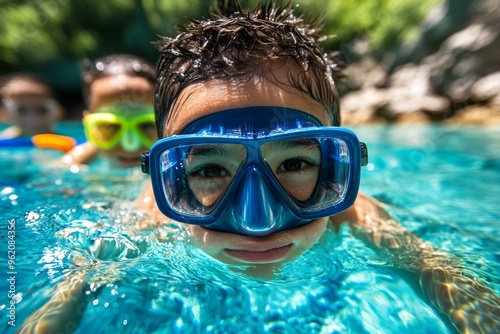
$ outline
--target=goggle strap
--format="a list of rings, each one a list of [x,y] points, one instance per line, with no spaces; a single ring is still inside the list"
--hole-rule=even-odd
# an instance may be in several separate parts
[[[361,166],[366,166],[368,163],[368,150],[367,146],[364,142],[360,142],[361,154]]]

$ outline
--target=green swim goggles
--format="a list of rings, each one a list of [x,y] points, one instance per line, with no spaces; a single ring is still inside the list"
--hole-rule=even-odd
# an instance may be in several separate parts
[[[127,151],[135,151],[142,147],[150,148],[157,139],[157,136],[154,111],[154,107],[149,104],[139,104],[123,103],[104,107],[98,109],[93,113],[86,115],[83,120],[83,124],[86,138],[100,149],[107,150],[114,148],[119,144]]]

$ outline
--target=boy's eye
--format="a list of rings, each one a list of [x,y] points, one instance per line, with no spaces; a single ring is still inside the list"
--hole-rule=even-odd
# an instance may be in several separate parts
[[[112,137],[116,134],[117,134],[121,127],[119,124],[107,122],[101,122],[97,124],[97,128],[103,138],[103,140],[111,140]]]
[[[278,168],[278,172],[287,172],[296,171],[302,169],[306,167],[306,163],[304,161],[297,159],[289,159],[281,164]]]
[[[44,116],[49,114],[50,111],[48,107],[46,106],[39,106],[37,110],[40,115],[44,115]]]
[[[146,122],[148,123],[142,123],[138,125],[139,130],[143,132],[147,132],[150,131],[155,130],[155,124],[151,122]]]
[[[222,167],[214,165],[210,165],[212,166],[207,166],[202,169],[198,171],[198,174],[204,177],[210,178],[213,177],[222,177],[230,175],[222,168]]]
[[[147,137],[153,141],[157,139],[156,126],[154,122],[145,122],[137,125],[137,129]]]
[[[232,176],[229,170],[217,164],[209,163],[195,168],[192,172],[187,172],[188,185],[196,199],[205,206],[210,206],[226,191],[232,180]]]
[[[28,113],[29,109],[27,106],[23,105],[19,105],[17,108],[17,113],[21,115],[26,115]]]
[[[108,123],[104,122],[99,124],[99,128],[104,131],[112,131],[117,130],[121,127],[120,126],[119,124],[112,123]]]
[[[53,109],[52,106],[46,103],[44,104],[26,104],[22,103],[24,104],[17,104],[15,107],[15,112],[22,116],[25,116],[29,114],[35,114],[39,116],[46,116],[50,114]]]

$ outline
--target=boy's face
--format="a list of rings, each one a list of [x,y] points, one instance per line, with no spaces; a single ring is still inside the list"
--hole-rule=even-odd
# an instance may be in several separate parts
[[[215,80],[190,86],[183,91],[172,109],[168,125],[163,130],[164,137],[179,134],[190,123],[204,116],[234,108],[253,106],[270,106],[283,107],[301,110],[315,117],[324,125],[330,125],[329,118],[324,108],[310,97],[299,91],[288,86],[277,85],[265,80],[254,82],[243,81],[237,82],[217,81]],[[280,231],[270,235],[255,237],[217,231],[194,225],[188,225],[195,244],[208,254],[221,261],[232,264],[259,264],[288,262],[296,258],[308,249],[320,238],[327,226],[328,218],[321,218],[297,228]],[[281,70],[275,73],[279,81],[286,82],[287,71]]]
[[[152,106],[153,102],[153,85],[143,78],[120,75],[117,76],[107,77],[98,79],[91,84],[89,95],[89,110],[84,112],[84,117],[91,113],[99,112],[100,108],[129,103],[141,105],[147,104]],[[113,165],[126,168],[139,166],[141,153],[150,148],[141,143],[138,147],[132,149],[124,147],[120,141],[117,145],[109,149],[100,149],[102,154],[108,157]],[[134,117],[134,109],[127,109],[127,115],[121,115],[119,116]],[[156,129],[149,129],[148,127],[147,131],[156,133]]]
[[[5,97],[3,102],[7,113],[12,123],[19,127],[23,136],[32,136],[37,134],[53,132],[53,126],[61,115],[61,108],[57,102],[52,98],[47,88],[37,83],[33,83],[28,81],[16,81],[9,86],[9,96]]]

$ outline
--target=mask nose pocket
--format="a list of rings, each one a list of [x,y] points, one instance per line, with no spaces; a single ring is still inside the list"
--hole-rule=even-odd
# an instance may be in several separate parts
[[[277,225],[281,218],[283,208],[279,201],[270,187],[266,179],[262,173],[253,166],[245,174],[241,184],[237,192],[237,196],[233,202],[232,215],[235,222],[247,235],[264,235],[273,233]]]

